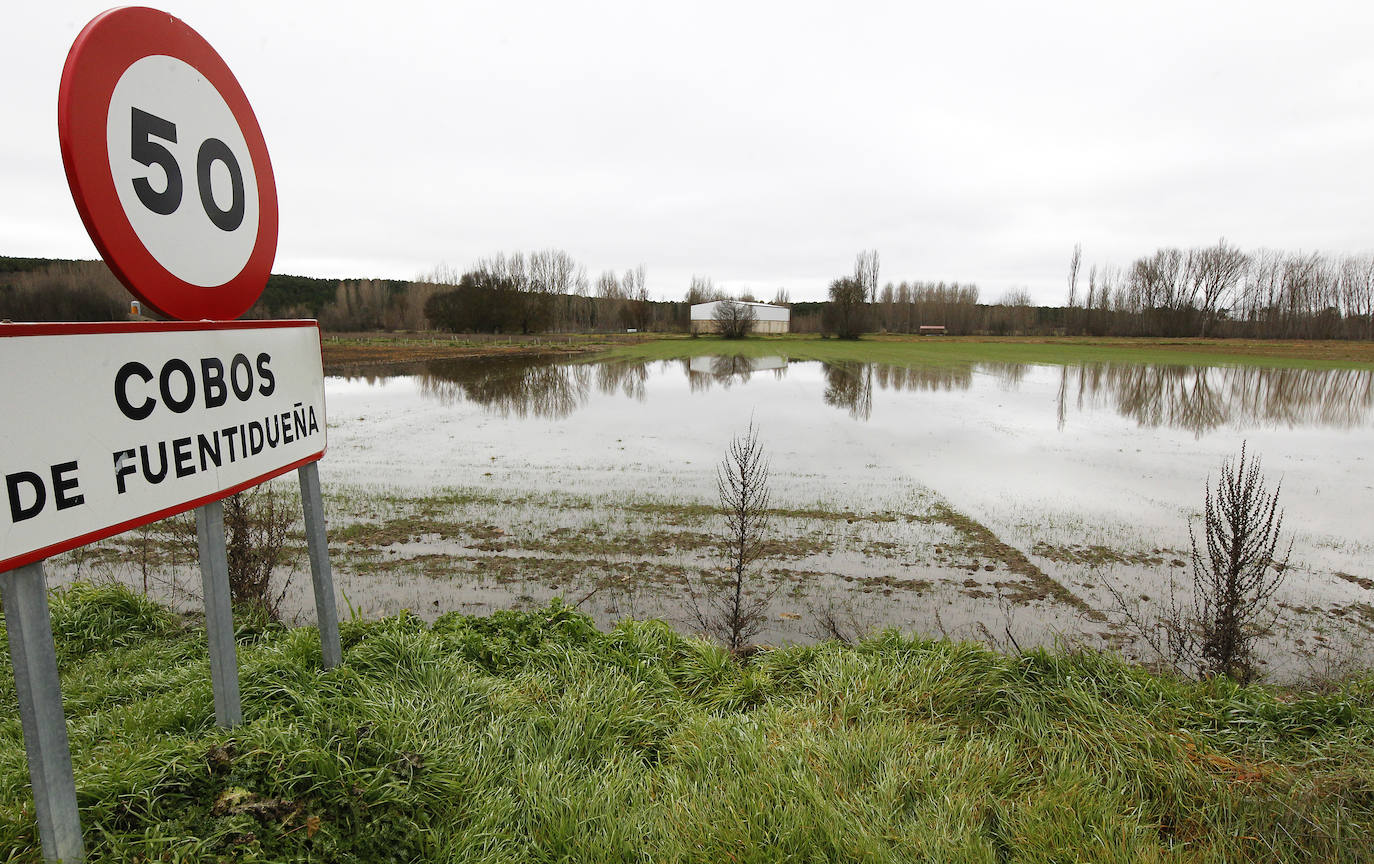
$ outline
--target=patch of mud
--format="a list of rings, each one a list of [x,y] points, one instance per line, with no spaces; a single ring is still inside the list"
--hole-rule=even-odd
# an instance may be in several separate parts
[[[1032,554],[1060,563],[1069,563],[1083,565],[1094,568],[1124,564],[1147,567],[1161,567],[1167,562],[1170,567],[1186,567],[1185,557],[1190,553],[1171,549],[1154,549],[1142,552],[1129,552],[1100,545],[1077,546],[1042,542],[1036,543],[1032,550]]]
[[[984,525],[942,503],[937,503],[920,519],[947,525],[957,532],[961,540],[960,550],[975,558],[971,570],[977,570],[979,559],[991,559],[1002,564],[1007,570],[1021,578],[1015,582],[997,583],[996,587],[1006,590],[1009,601],[1017,604],[1038,600],[1051,600],[1072,607],[1095,621],[1104,621],[1105,617],[1080,597],[1037,567],[1018,549],[1002,541]],[[974,596],[992,596],[984,592]]]
[[[1334,571],[1333,575],[1342,580],[1358,586],[1366,590],[1374,591],[1374,579],[1356,576],[1351,574],[1340,571]]]

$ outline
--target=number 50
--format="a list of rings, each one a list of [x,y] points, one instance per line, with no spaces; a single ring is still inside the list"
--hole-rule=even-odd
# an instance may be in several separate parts
[[[178,209],[182,201],[183,183],[180,167],[170,150],[152,138],[157,138],[173,143],[178,142],[175,123],[133,107],[131,121],[131,158],[145,166],[159,165],[166,175],[166,187],[160,192],[154,189],[146,177],[134,178],[133,185],[140,202],[152,212],[161,215],[170,215]],[[196,162],[196,177],[200,200],[207,216],[215,226],[226,232],[235,231],[243,221],[245,209],[244,183],[240,165],[227,144],[216,138],[209,138],[199,146]],[[218,160],[229,172],[232,189],[231,205],[226,209],[220,209],[214,198],[211,183],[211,169]]]

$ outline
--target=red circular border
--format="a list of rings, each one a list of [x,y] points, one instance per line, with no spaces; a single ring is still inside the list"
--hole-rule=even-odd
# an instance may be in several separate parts
[[[147,7],[121,7],[97,15],[78,35],[63,67],[58,104],[58,126],[62,158],[75,204],[87,229],[103,258],[126,287],[150,308],[170,318],[182,320],[232,320],[246,312],[263,292],[275,256],[278,228],[278,206],[274,176],[262,131],[241,87],[219,54],[197,33],[176,17]],[[196,69],[219,92],[239,125],[251,156],[258,187],[259,219],[255,244],[244,269],[224,284],[211,287],[194,286],[171,273],[151,255],[136,234],[120,202],[108,160],[107,116],[114,87],[130,64],[151,55],[173,56]]]

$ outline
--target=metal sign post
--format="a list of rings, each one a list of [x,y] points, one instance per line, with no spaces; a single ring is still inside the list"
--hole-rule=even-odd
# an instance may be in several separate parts
[[[39,833],[45,859],[71,862],[85,860],[67,731],[64,715],[42,562],[38,561],[0,575],[0,592],[3,596],[6,625]]]
[[[314,593],[318,626],[321,642],[323,667],[328,670],[342,664],[342,656],[325,523],[324,511],[317,462],[311,462],[300,467],[298,471]]]
[[[212,685],[217,725],[230,727],[243,722],[237,670],[236,653],[222,501],[216,500],[197,508],[195,512]]]

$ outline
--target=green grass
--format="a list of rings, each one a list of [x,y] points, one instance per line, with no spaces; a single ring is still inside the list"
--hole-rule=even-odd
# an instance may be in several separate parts
[[[1314,343],[1244,340],[1050,338],[1035,340],[1004,340],[936,337],[871,336],[858,340],[821,339],[807,334],[727,340],[712,337],[668,338],[617,347],[604,356],[631,359],[675,359],[706,355],[784,356],[791,360],[817,360],[834,363],[851,362],[877,362],[902,366],[983,363],[1079,364],[1092,363],[1149,363],[1197,366],[1244,365],[1271,368],[1374,369],[1368,343]]]
[[[606,634],[566,607],[474,618],[449,615],[428,627],[412,616],[344,624],[345,666],[322,673],[314,630],[245,626],[238,642],[245,724],[232,730],[215,728],[203,632],[121,589],[80,587],[54,596],[52,604],[85,838],[92,861],[693,861],[1133,862],[1362,861],[1374,860],[1374,679],[1355,680],[1325,695],[1155,677],[1108,655],[1042,652],[1007,657],[970,645],[882,635],[851,648],[834,643],[761,652],[745,663],[656,623],[627,623]],[[12,680],[5,674],[0,694],[0,860],[38,861]]]

